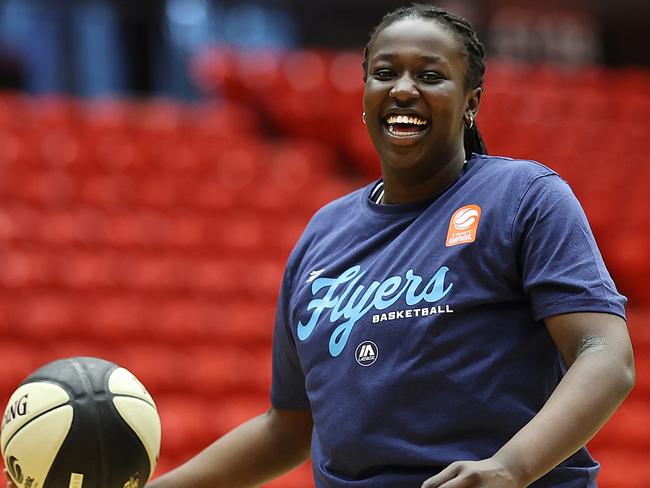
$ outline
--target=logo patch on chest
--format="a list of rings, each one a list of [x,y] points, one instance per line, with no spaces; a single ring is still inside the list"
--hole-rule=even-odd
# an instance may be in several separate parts
[[[445,245],[449,247],[462,244],[466,244],[476,241],[477,231],[481,215],[481,207],[477,205],[466,205],[455,211],[451,218]]]
[[[355,354],[356,360],[358,364],[365,367],[370,366],[375,363],[378,357],[378,349],[375,343],[371,341],[363,341],[356,349]]]

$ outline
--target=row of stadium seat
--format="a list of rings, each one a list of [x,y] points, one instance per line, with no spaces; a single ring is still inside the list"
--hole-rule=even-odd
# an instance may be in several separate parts
[[[314,180],[331,173],[336,167],[333,151],[322,144],[306,140],[292,139],[269,141],[259,138],[241,139],[237,142],[210,140],[198,142],[196,138],[188,137],[180,141],[167,141],[163,144],[153,144],[132,134],[129,138],[106,138],[100,141],[87,140],[82,134],[59,137],[54,145],[50,135],[44,140],[26,131],[19,134],[0,130],[0,144],[5,143],[0,158],[1,169],[10,175],[27,176],[58,174],[81,180],[94,176],[124,174],[140,183],[150,177],[160,174],[193,182],[207,177],[219,182],[228,190],[245,188],[260,183],[283,187],[291,182],[295,185],[309,184]]]
[[[134,209],[111,213],[98,210],[87,206],[38,210],[27,206],[6,204],[0,211],[0,239],[15,245],[17,249],[41,245],[45,248],[78,247],[81,255],[84,249],[145,251],[152,254],[162,252],[193,251],[202,255],[257,255],[286,257],[286,253],[298,237],[304,225],[304,216],[267,215],[264,219],[260,219],[259,212],[241,210],[236,212],[209,213],[186,210],[167,212],[150,209]],[[268,239],[268,235],[277,235],[275,239]]]
[[[263,348],[269,346],[273,327],[275,304],[267,298],[249,300],[242,298],[231,300],[222,295],[218,299],[200,298],[193,294],[185,298],[177,297],[129,295],[98,296],[88,293],[83,293],[83,300],[74,301],[75,293],[71,291],[65,294],[60,292],[54,297],[34,292],[5,298],[6,302],[0,303],[0,331],[5,341],[15,340],[31,343],[66,341],[72,338],[110,347],[123,341],[146,342],[157,346],[164,355],[178,345],[189,347],[198,344],[208,344],[224,348],[228,346]]]
[[[48,253],[36,252],[7,252],[0,255],[0,261],[5,265],[0,276],[0,285],[4,292],[24,292],[40,290],[63,290],[71,293],[102,292],[138,293],[144,295],[168,296],[192,294],[196,296],[234,298],[256,298],[274,296],[278,287],[283,266],[281,261],[262,257],[254,259],[199,258],[178,255],[166,256],[150,256],[140,253],[116,253],[84,256],[74,249],[66,251],[52,250]]]
[[[158,140],[163,142],[180,141],[187,137],[199,139],[238,140],[247,135],[260,133],[260,119],[254,111],[239,104],[233,104],[223,101],[193,105],[172,101],[168,99],[149,99],[145,101],[124,99],[106,99],[84,100],[63,95],[31,97],[21,93],[3,92],[0,96],[0,129],[40,135],[46,137],[52,134],[56,137],[70,133],[83,135],[92,138],[97,137],[107,140],[111,137],[122,136],[127,138],[136,135],[147,140]]]
[[[275,300],[285,258],[311,214],[325,202],[361,184],[340,175],[353,166],[368,176],[377,174],[377,160],[360,120],[359,56],[325,57],[329,71],[337,73],[326,92],[318,93],[320,67],[296,79],[304,85],[284,86],[292,94],[280,100],[268,96],[274,77],[250,77],[251,70],[272,70],[272,57],[241,69],[250,75],[241,78],[199,67],[211,76],[203,85],[230,95],[232,100],[201,107],[161,101],[83,101],[62,97],[34,98],[16,94],[0,94],[0,354],[3,360],[0,394],[5,399],[26,374],[50,359],[82,354],[105,357],[132,369],[151,390],[160,407],[165,433],[159,473],[177,464],[240,421],[268,409],[269,359]],[[492,152],[543,159],[567,178],[584,204],[610,268],[621,290],[631,297],[630,324],[637,355],[638,385],[626,404],[591,444],[604,465],[601,485],[605,488],[635,488],[650,477],[646,466],[630,464],[650,456],[647,408],[650,398],[650,337],[645,326],[650,320],[645,286],[650,278],[650,263],[645,258],[650,220],[642,202],[650,177],[647,164],[638,157],[638,149],[648,136],[645,124],[647,97],[639,87],[648,81],[643,72],[631,71],[613,81],[597,70],[582,79],[588,104],[575,104],[576,77],[551,69],[491,66],[480,123]],[[304,488],[312,485],[309,465],[267,486],[275,488]],[[302,55],[281,70],[318,66],[320,53]],[[621,472],[631,473],[629,482],[621,482]]]
[[[195,60],[193,72],[196,80],[205,92],[225,93],[229,99],[242,100],[252,98],[258,103],[272,104],[285,94],[308,96],[317,93],[329,103],[333,109],[344,108],[350,97],[360,96],[363,88],[362,52],[343,52],[314,49],[294,51],[243,51],[220,46],[204,50]],[[644,92],[650,79],[647,71],[639,69],[622,69],[615,71],[596,68],[575,70],[547,65],[522,65],[489,61],[486,77],[486,86],[491,91],[506,88],[501,92],[515,96],[528,96],[532,93],[551,99],[561,93],[577,93],[576,83],[580,83],[580,97],[573,97],[572,105],[558,104],[557,109],[570,111],[573,106],[589,103],[588,95],[597,96],[604,91],[616,94],[620,100],[634,99],[636,93]],[[617,110],[622,104],[612,104],[612,110]]]
[[[161,210],[167,212],[190,211],[208,215],[236,210],[283,215],[293,209],[292,214],[305,216],[310,210],[323,203],[342,195],[352,185],[324,180],[311,184],[297,184],[286,189],[282,186],[260,183],[260,185],[248,184],[233,188],[207,177],[200,181],[185,181],[159,175],[136,181],[123,175],[106,175],[76,181],[65,174],[51,173],[35,175],[23,175],[7,174],[0,186],[0,197],[9,204],[25,203],[33,207],[51,210],[76,206],[116,213],[139,208]]]
[[[119,172],[133,168],[151,172],[160,166],[181,169],[210,166],[215,157],[206,157],[211,150],[221,155],[224,141],[254,144],[264,125],[254,110],[261,108],[274,129],[292,136],[303,134],[313,139],[325,141],[342,150],[370,174],[377,175],[377,161],[359,118],[361,79],[355,75],[354,89],[346,90],[353,99],[324,96],[322,91],[315,99],[310,91],[295,90],[299,98],[293,107],[273,98],[265,105],[257,105],[257,97],[270,93],[260,84],[250,84],[246,78],[231,82],[238,87],[233,94],[241,103],[214,104],[207,107],[190,107],[162,100],[149,102],[106,101],[99,103],[84,103],[68,98],[33,99],[20,95],[4,94],[0,100],[0,140],[5,160],[41,162],[57,167],[76,166],[83,170],[94,168],[93,160]],[[617,73],[601,73],[608,81],[607,90],[595,89],[586,94],[582,75],[572,76],[558,70],[537,68],[520,68],[498,65],[490,67],[480,119],[488,141],[495,152],[538,158],[552,165],[562,164],[560,156],[566,151],[572,151],[573,161],[588,160],[591,155],[609,151],[613,157],[620,156],[620,149],[626,150],[631,157],[648,135],[647,121],[650,103],[643,81],[648,77],[646,71],[631,72],[622,78],[641,81],[623,84],[617,96],[612,96]],[[228,79],[213,79],[213,83],[229,93]],[[526,90],[519,90],[512,80],[525,79]],[[360,58],[346,62],[360,71]],[[531,79],[536,87],[535,96],[529,96]],[[332,60],[332,69],[340,69],[341,62]],[[305,110],[303,116],[297,116],[294,110]],[[321,114],[314,107],[323,104]],[[307,123],[300,118],[309,117],[311,122]],[[208,59],[218,59],[221,53]],[[237,63],[224,63],[232,67]]]
[[[315,50],[292,52],[242,52],[220,47],[206,50],[196,59],[194,73],[197,80],[207,93],[216,93],[260,110],[279,132],[296,136],[306,136],[342,147],[370,176],[378,173],[374,152],[367,141],[361,123],[363,81],[361,53],[344,53]],[[487,128],[497,153],[528,156],[519,152],[517,137],[512,137],[507,122],[514,126],[535,126],[531,134],[550,131],[555,137],[599,125],[607,128],[607,134],[612,134],[612,125],[616,126],[616,135],[598,139],[596,146],[600,149],[627,139],[620,131],[620,125],[632,126],[636,132],[643,131],[647,140],[648,131],[646,122],[650,116],[650,98],[647,93],[650,74],[644,69],[610,70],[593,68],[588,74],[556,67],[489,63],[479,123]],[[589,139],[582,141],[578,136],[577,141],[582,150],[591,146]],[[502,144],[493,136],[500,132],[507,142]],[[537,138],[542,145],[547,145],[547,138],[541,135]],[[529,154],[535,148],[519,147]],[[563,125],[572,126],[570,131],[564,130]],[[541,158],[536,152],[532,157]]]

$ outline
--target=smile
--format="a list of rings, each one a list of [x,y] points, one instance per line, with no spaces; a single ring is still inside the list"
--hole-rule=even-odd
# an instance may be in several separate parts
[[[429,129],[430,123],[426,120],[416,115],[402,115],[388,114],[383,120],[384,131],[397,142],[402,143],[407,143],[414,142],[418,139]]]

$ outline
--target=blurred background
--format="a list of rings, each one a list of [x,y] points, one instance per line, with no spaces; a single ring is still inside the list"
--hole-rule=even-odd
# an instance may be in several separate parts
[[[175,466],[242,421],[267,409],[274,305],[284,261],[311,214],[323,204],[379,176],[378,162],[361,122],[361,55],[370,31],[386,11],[408,3],[388,0],[254,1],[176,0],[136,2],[125,0],[0,0],[0,370],[0,401],[3,405],[20,381],[35,368],[55,358],[74,355],[98,355],[129,368],[149,387],[159,406],[163,424],[163,445],[158,475]],[[478,122],[491,153],[539,160],[556,170],[571,184],[585,208],[602,251],[620,290],[629,297],[629,321],[636,352],[637,385],[627,402],[589,446],[603,465],[600,484],[603,488],[650,487],[650,307],[650,216],[649,209],[650,163],[645,146],[650,140],[650,3],[645,0],[452,0],[435,2],[471,19],[488,51],[488,73]],[[267,487],[302,488],[313,486],[308,464]]]

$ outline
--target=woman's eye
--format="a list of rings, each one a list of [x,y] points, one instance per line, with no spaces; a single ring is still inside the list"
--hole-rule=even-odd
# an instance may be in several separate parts
[[[375,78],[380,80],[384,80],[388,79],[392,77],[393,73],[391,70],[387,69],[379,69],[381,70],[377,70],[372,74]]]
[[[434,72],[425,72],[420,75],[420,79],[421,79],[426,82],[437,82],[443,80],[444,78],[440,75]]]

